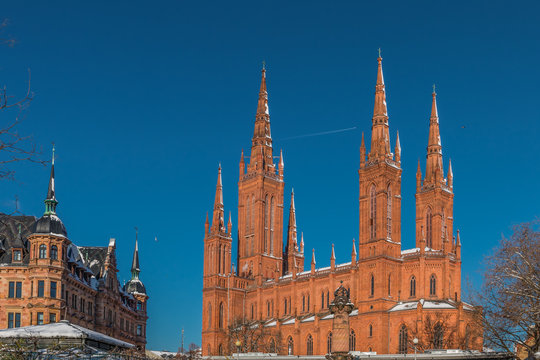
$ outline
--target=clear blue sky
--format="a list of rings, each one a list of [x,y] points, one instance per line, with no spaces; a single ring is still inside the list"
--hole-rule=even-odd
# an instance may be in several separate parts
[[[173,350],[178,347],[181,328],[185,327],[186,341],[200,344],[203,241],[205,212],[212,210],[218,162],[222,162],[225,208],[233,211],[233,221],[236,225],[238,165],[241,148],[250,149],[262,59],[267,62],[271,120],[276,155],[284,148],[286,193],[294,186],[299,230],[303,231],[308,252],[315,246],[319,267],[329,264],[331,242],[336,244],[337,262],[349,261],[351,240],[358,232],[358,167],[361,130],[369,133],[373,106],[377,48],[382,48],[392,142],[399,129],[402,148],[402,248],[413,248],[415,175],[417,158],[425,159],[432,84],[437,86],[445,169],[451,156],[455,180],[455,227],[461,229],[463,248],[463,275],[478,284],[481,257],[515,224],[539,216],[539,154],[540,6],[536,1],[513,3],[506,1],[325,2],[255,1],[236,2],[140,1],[12,1],[3,3],[0,17],[11,20],[7,32],[18,40],[16,47],[0,47],[0,81],[14,95],[24,93],[27,67],[31,69],[34,98],[19,131],[32,135],[48,154],[51,142],[57,143],[57,182],[58,212],[75,244],[106,246],[111,235],[117,238],[120,279],[128,279],[136,225],[140,228],[141,276],[149,292],[148,348]],[[18,165],[18,182],[2,181],[1,212],[14,211],[14,195],[19,195],[22,212],[41,215],[49,170],[38,165]],[[357,130],[323,136],[287,139],[294,136],[353,127]]]

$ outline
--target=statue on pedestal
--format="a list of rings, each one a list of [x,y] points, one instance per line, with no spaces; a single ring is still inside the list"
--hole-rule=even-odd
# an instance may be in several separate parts
[[[349,315],[353,309],[354,306],[350,300],[350,295],[349,290],[343,287],[343,281],[334,293],[334,299],[329,306],[330,312],[334,315],[332,327],[332,335],[331,352],[325,356],[329,360],[352,360],[352,355],[349,354],[349,338],[350,334]]]

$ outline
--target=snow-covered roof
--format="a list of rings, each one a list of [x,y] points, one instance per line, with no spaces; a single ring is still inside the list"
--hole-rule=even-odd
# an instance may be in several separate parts
[[[306,322],[313,322],[315,320],[315,316],[310,316],[300,321],[303,323]]]
[[[334,314],[329,314],[321,318],[321,320],[325,320],[332,319],[334,318]]]
[[[125,348],[132,348],[134,345],[114,338],[98,332],[70,323],[65,320],[63,320],[57,323],[53,323],[42,325],[35,325],[17,328],[8,329],[4,330],[0,330],[0,338],[70,338],[89,339],[98,342]]]
[[[418,252],[421,249],[417,248],[412,248],[414,249],[410,249],[402,250],[401,253],[402,255],[414,253]]]
[[[271,321],[265,324],[264,327],[272,327],[277,325],[275,324],[277,324],[275,320],[274,320],[272,321]]]
[[[426,309],[455,309],[455,306],[452,305],[446,302],[424,301],[423,308]]]
[[[283,322],[282,325],[287,325],[296,323],[295,322],[295,318],[293,317]]]
[[[398,311],[415,309],[417,308],[418,302],[415,301],[413,302],[399,303],[389,310],[390,311]]]
[[[350,316],[357,316],[358,314],[358,309],[354,309],[354,311],[353,309],[349,315]]]

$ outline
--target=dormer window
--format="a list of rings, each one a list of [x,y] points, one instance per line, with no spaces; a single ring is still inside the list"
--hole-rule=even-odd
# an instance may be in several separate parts
[[[13,251],[13,255],[12,253],[13,258],[13,262],[22,262],[22,250],[20,249],[16,249],[14,250]]]

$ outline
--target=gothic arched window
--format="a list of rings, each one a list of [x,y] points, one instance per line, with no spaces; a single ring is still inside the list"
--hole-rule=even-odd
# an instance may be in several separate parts
[[[287,342],[288,355],[293,355],[294,353],[294,342],[291,336],[289,336]]]
[[[442,349],[444,345],[443,338],[444,340],[444,330],[442,325],[440,322],[435,325],[433,335],[433,344],[435,349]]]
[[[376,237],[376,192],[375,185],[372,185],[370,191],[370,235],[371,239],[377,238]]]
[[[287,304],[288,306],[287,302],[287,298],[285,298],[284,301],[284,314],[287,314],[288,307]]]
[[[252,195],[251,200],[252,198],[251,207],[251,231],[253,234],[255,227],[255,195]],[[253,245],[252,246],[252,255],[253,253]],[[253,242],[251,243],[253,244]]]
[[[224,325],[223,321],[224,317],[224,309],[222,301],[219,306],[219,321],[218,319],[219,328],[222,329]]]
[[[248,194],[246,201],[245,211],[246,223],[245,229],[246,227],[246,234],[250,233],[249,232],[250,226],[250,198]]]
[[[392,238],[392,194],[391,187],[392,186],[388,185],[387,192],[387,238],[390,239]]]
[[[402,354],[406,354],[408,351],[408,340],[407,327],[404,325],[402,325],[399,332],[398,352]]]
[[[388,277],[388,296],[391,296],[391,274],[389,274]]]
[[[57,260],[58,258],[58,249],[56,245],[52,245],[51,247],[50,254],[50,258],[53,260]]]
[[[324,303],[325,295],[324,297],[324,292],[325,291],[321,292],[321,308],[325,309],[323,308],[325,308]]]
[[[329,307],[329,303],[330,305],[329,298],[329,291],[327,291],[326,296],[326,305],[328,309]]]
[[[412,297],[416,296],[416,280],[414,275],[413,275],[410,280],[410,297]]]
[[[266,195],[264,205],[264,237],[263,252],[267,254],[268,248],[268,243],[269,223],[269,202],[268,195]]]
[[[430,278],[430,294],[431,296],[435,296],[436,294],[436,278],[434,274],[432,274]]]
[[[372,337],[373,335],[373,327],[371,323],[369,326],[369,337]]]
[[[272,353],[276,353],[276,346],[275,341],[272,337],[270,340],[269,348],[269,352]]]
[[[212,321],[212,308],[210,303],[208,303],[208,329],[212,328],[211,327]]]
[[[313,338],[311,334],[309,334],[307,338],[307,347],[306,345],[307,351],[307,355],[313,355]]]
[[[371,274],[370,283],[370,296],[374,296],[374,291],[375,285],[374,280],[374,276],[375,275]]]
[[[306,299],[304,294],[302,297],[302,312],[305,312],[306,310],[305,306],[306,304]]]
[[[274,250],[274,197],[272,196],[270,204],[270,254],[272,254],[273,256]]]
[[[219,344],[218,351],[218,355],[221,356],[223,355],[223,349],[222,344]]]
[[[42,259],[46,258],[47,249],[46,245],[43,244],[39,246],[39,258]]]
[[[349,351],[355,351],[356,343],[356,335],[354,331],[355,330],[351,330],[349,340]]]
[[[470,326],[468,323],[465,330],[464,347],[464,349],[467,350],[471,349],[470,348],[470,341],[471,333]]]
[[[270,317],[270,301],[267,301],[267,317]]]
[[[433,246],[432,227],[432,211],[430,207],[428,207],[426,214],[426,244],[428,248],[432,248]]]
[[[327,337],[327,352],[329,355],[332,351],[332,332],[329,332],[328,336]]]
[[[307,297],[307,311],[310,311],[310,294],[308,294]]]

